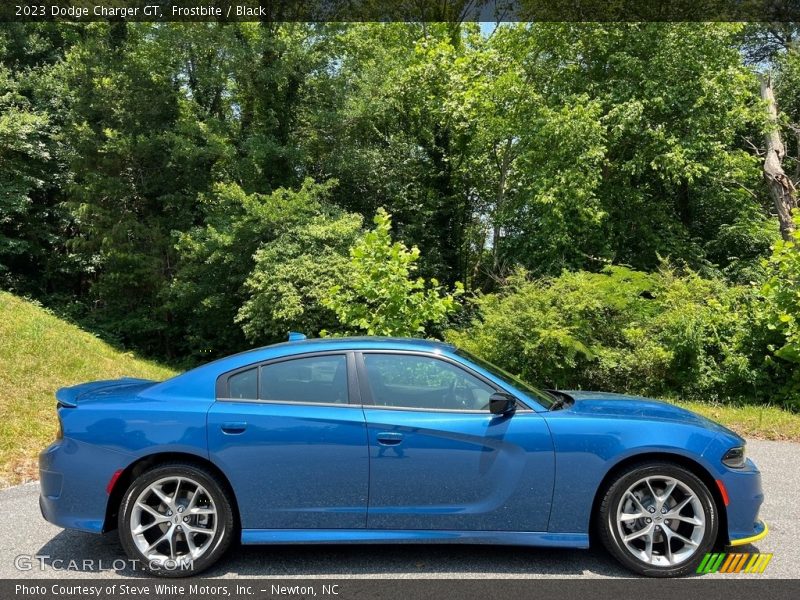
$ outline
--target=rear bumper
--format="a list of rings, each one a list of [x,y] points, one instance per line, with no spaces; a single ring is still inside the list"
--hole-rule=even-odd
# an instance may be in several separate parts
[[[46,520],[61,527],[95,533],[102,533],[108,501],[106,486],[114,473],[130,463],[131,457],[125,454],[64,438],[50,445],[39,456],[39,465],[41,488],[39,502],[41,513]]]

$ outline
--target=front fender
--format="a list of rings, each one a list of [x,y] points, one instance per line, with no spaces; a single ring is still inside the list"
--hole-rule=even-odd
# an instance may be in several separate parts
[[[663,421],[654,421],[632,418],[577,415],[566,411],[557,411],[546,416],[553,438],[556,465],[553,501],[548,531],[563,533],[588,533],[596,494],[606,475],[619,464],[636,456],[659,455],[674,455],[693,461],[711,473],[710,465],[703,455],[706,449],[715,440],[716,432],[691,424]]]

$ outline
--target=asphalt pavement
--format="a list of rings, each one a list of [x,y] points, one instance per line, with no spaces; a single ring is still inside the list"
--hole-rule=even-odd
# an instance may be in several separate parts
[[[350,578],[377,577],[400,578],[585,578],[614,578],[632,576],[599,548],[588,550],[562,550],[515,547],[460,545],[329,545],[236,547],[215,567],[203,575],[210,577]],[[63,530],[48,523],[41,517],[38,506],[38,484],[32,483],[0,491],[0,578],[135,578],[141,576],[129,567],[116,534],[95,535]],[[770,534],[755,545],[737,548],[741,552],[773,553],[773,557],[762,577],[777,578],[800,578],[800,443],[751,440],[748,444],[749,455],[761,468],[766,498],[760,515],[769,524]],[[731,577],[726,574],[705,577]]]

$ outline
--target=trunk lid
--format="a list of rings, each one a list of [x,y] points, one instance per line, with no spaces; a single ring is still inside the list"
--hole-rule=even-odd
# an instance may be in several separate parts
[[[55,397],[61,407],[74,408],[84,402],[100,399],[112,399],[117,396],[129,397],[137,394],[159,382],[143,379],[126,377],[121,379],[90,382],[62,388],[56,391]]]

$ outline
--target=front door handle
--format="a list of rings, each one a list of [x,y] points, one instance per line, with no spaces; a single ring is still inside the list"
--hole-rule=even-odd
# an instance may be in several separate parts
[[[401,443],[403,439],[403,434],[396,432],[382,432],[377,434],[377,440],[380,445],[389,446],[397,445]]]
[[[221,425],[221,428],[224,433],[233,435],[242,433],[246,430],[247,424],[246,422],[229,422]]]

